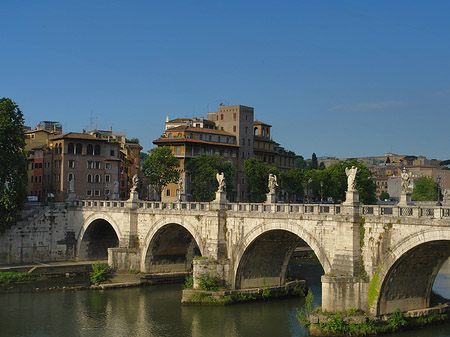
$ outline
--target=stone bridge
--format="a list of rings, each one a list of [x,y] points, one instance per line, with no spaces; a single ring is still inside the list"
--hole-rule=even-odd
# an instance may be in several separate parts
[[[408,310],[425,308],[430,305],[430,295],[434,280],[442,265],[450,255],[450,207],[382,206],[307,204],[260,204],[176,202],[170,203],[135,201],[75,201],[67,210],[67,220],[75,233],[78,259],[108,258],[110,264],[120,270],[134,270],[149,273],[166,273],[194,270],[194,276],[204,273],[212,273],[220,277],[226,286],[237,289],[262,286],[263,282],[268,285],[282,285],[285,281],[287,264],[296,246],[306,243],[314,251],[324,270],[322,278],[322,308],[329,311],[359,308],[373,315],[389,313],[397,309]]]

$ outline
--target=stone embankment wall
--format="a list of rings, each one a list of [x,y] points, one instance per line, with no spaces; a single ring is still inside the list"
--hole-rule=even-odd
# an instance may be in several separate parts
[[[69,260],[74,258],[76,243],[75,234],[72,230],[68,222],[67,206],[63,203],[53,203],[47,206],[35,207],[22,212],[22,219],[14,226],[6,231],[0,238],[0,264],[7,264],[33,262],[40,262],[60,260]]]

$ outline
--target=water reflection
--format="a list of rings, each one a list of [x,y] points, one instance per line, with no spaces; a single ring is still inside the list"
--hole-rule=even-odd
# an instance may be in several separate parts
[[[295,317],[297,307],[302,306],[303,300],[298,298],[265,302],[252,303],[221,307],[191,306],[181,306],[181,285],[165,285],[140,288],[100,291],[78,291],[11,294],[0,295],[0,336],[7,336],[192,336],[196,337],[213,336],[308,336],[307,331],[301,329]],[[446,261],[432,288],[443,296],[450,297],[450,261]],[[402,333],[391,335],[396,337],[417,336],[450,336],[450,324],[412,332]],[[312,280],[319,278],[323,272],[320,266],[302,266],[302,272]],[[316,298],[320,302],[320,282],[310,282]]]

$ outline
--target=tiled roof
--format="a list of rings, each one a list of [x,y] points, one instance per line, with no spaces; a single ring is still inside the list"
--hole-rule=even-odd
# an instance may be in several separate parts
[[[177,127],[171,128],[166,130],[166,132],[186,131],[191,132],[198,133],[202,133],[215,134],[228,136],[232,137],[236,136],[232,134],[223,130],[211,129],[206,128],[202,128],[187,126],[179,126]]]

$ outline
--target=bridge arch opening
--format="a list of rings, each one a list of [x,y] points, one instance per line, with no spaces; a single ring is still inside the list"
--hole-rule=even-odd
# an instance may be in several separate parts
[[[310,282],[317,283],[317,290],[320,291],[320,277],[324,274],[324,270],[319,262],[310,246],[302,239],[297,234],[284,230],[275,229],[264,232],[253,240],[248,246],[243,254],[236,272],[235,285],[236,289],[240,289],[267,286],[280,286],[285,284],[288,279],[306,279]]]
[[[436,304],[431,302],[431,293],[435,279],[445,261],[450,257],[450,240],[437,240],[421,244],[409,250],[397,259],[387,273],[380,288],[377,310],[377,315],[389,314],[398,309],[405,311],[426,308]]]
[[[103,260],[108,258],[108,248],[118,247],[119,243],[119,238],[111,224],[107,221],[103,219],[96,219],[89,225],[83,235],[78,254],[79,259],[84,260]]]
[[[187,272],[192,269],[192,263],[194,258],[202,255],[199,247],[193,235],[185,228],[179,224],[171,223],[162,227],[156,232],[151,240],[146,253],[145,260],[145,271],[152,273],[168,273]]]

